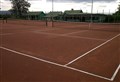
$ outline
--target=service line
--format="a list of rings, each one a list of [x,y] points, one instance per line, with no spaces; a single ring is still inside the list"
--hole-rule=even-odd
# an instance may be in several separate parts
[[[120,34],[117,35],[112,38],[108,40],[96,47],[90,50],[82,55],[81,55],[78,57],[71,61],[64,65],[67,66],[78,60],[83,57],[94,51],[99,48],[103,46],[117,37],[120,36]]]

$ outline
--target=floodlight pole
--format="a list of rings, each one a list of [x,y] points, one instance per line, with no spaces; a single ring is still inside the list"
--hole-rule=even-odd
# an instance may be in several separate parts
[[[93,15],[93,0],[92,0],[91,9],[91,24],[93,21],[93,17],[92,19]]]
[[[91,19],[89,25],[89,29],[91,29],[91,25],[93,22],[93,0],[91,2]]]
[[[53,16],[54,4],[54,0],[52,0],[52,18],[51,16],[52,20],[52,27],[54,27]]]
[[[30,20],[29,13],[28,15],[29,10],[27,13],[27,20]],[[26,1],[28,2],[29,0]]]
[[[116,13],[115,17],[114,18],[114,24],[116,22],[118,13]],[[115,8],[115,12],[117,12],[117,11]],[[110,15],[110,14],[109,13],[109,15]]]
[[[103,10],[103,15],[104,13],[104,8]]]
[[[2,1],[0,1],[0,12],[2,9]]]

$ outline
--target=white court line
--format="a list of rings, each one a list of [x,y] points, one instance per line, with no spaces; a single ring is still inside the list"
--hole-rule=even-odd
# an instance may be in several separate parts
[[[91,73],[81,70],[71,67],[60,64],[46,60],[33,56],[26,54],[13,50],[6,48],[1,46],[0,48],[14,53],[27,57],[37,60],[47,63],[61,67],[69,69],[82,73],[87,74],[91,76],[92,76],[103,79],[111,81],[113,81],[109,78],[105,77]]]
[[[79,36],[75,36],[63,35],[64,36],[74,38],[78,38],[87,39],[100,41],[107,41],[105,39],[101,39],[93,38],[83,37]]]
[[[49,35],[62,36],[74,38],[78,38],[87,39],[94,40],[103,41],[107,41],[104,39],[90,38],[86,37],[74,36],[63,34],[58,34],[52,33],[40,32],[33,32],[36,33]]]
[[[88,31],[89,30],[84,30],[83,32],[82,30],[80,31],[68,33],[62,34],[64,35],[68,35],[78,33],[80,33]]]
[[[34,29],[30,29],[30,30],[24,32],[15,32],[15,33],[2,33],[2,34],[0,34],[0,35],[12,35],[17,33],[27,33],[27,32],[35,32],[36,31],[36,32],[39,32],[40,31],[40,32],[43,32],[43,31],[49,31],[49,29],[48,30],[39,30],[39,31],[38,30],[36,31],[36,30],[34,31]],[[33,31],[30,31],[33,30]],[[54,29],[55,30],[55,29]]]
[[[59,30],[61,28],[52,28],[44,27],[44,29],[39,29],[41,30],[32,29],[34,30],[30,32],[43,32],[55,30]]]
[[[25,32],[20,32],[10,33],[6,33],[0,34],[1,35],[12,35],[20,33],[26,33],[31,31],[27,31]]]
[[[5,34],[0,34],[1,35],[11,35],[16,33],[3,33]]]
[[[46,31],[50,31],[48,30],[40,30],[42,31],[38,30],[40,31],[26,31],[29,32],[36,33],[49,35],[62,36],[74,38],[80,38],[93,40],[103,41],[107,41],[105,39],[101,39],[93,38],[84,37],[76,36],[72,36],[65,34],[61,34],[49,33],[43,32]],[[0,36],[5,35],[12,35],[18,33],[27,33],[25,32],[17,32],[15,33],[10,33],[0,34]],[[52,29],[55,30],[57,29]]]
[[[119,36],[120,36],[120,34],[117,35],[112,38],[108,40],[96,47],[90,50],[82,55],[81,55],[73,60],[66,64],[65,63],[66,66],[69,65],[83,57],[95,50],[101,47],[114,39]]]
[[[113,81],[118,73],[120,69],[120,63],[113,75],[111,79],[111,81]]]

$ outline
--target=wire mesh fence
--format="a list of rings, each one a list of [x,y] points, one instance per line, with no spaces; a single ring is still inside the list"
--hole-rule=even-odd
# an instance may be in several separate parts
[[[52,25],[50,26],[54,27],[74,29],[85,29],[105,30],[109,29],[115,31],[119,31],[120,23],[120,5],[119,7],[120,2],[119,1],[111,0],[100,0],[102,1],[96,0],[73,0],[44,0],[38,1],[40,0],[30,1],[32,0],[27,0],[30,4],[31,2],[31,6],[29,10],[30,10],[27,14],[23,14],[22,18],[21,18],[22,20],[9,19],[9,23],[17,24],[30,25],[47,26],[50,21]],[[4,16],[3,15],[9,16],[7,17],[9,18],[13,18],[9,15],[13,15],[9,12],[6,14],[2,12],[2,14],[0,14],[0,19],[1,21]],[[105,28],[103,29],[103,26],[107,28]],[[39,6],[42,5],[41,7]],[[110,6],[113,5],[112,7]],[[35,10],[38,9],[37,11]],[[23,20],[24,18],[24,22]],[[108,28],[109,27],[111,28]]]

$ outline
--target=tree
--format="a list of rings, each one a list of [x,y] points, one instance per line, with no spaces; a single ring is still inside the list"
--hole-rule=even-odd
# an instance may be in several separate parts
[[[119,1],[118,10],[120,13],[120,3]]]
[[[114,22],[120,22],[120,2],[119,4],[116,12],[112,15],[114,19]]]
[[[118,10],[113,14],[117,15],[115,14],[120,15],[120,4],[119,2],[118,9],[117,7]]]
[[[20,18],[29,11],[28,7],[29,8],[31,4],[24,0],[10,0],[12,4],[12,9],[9,10],[17,17],[21,17]]]

